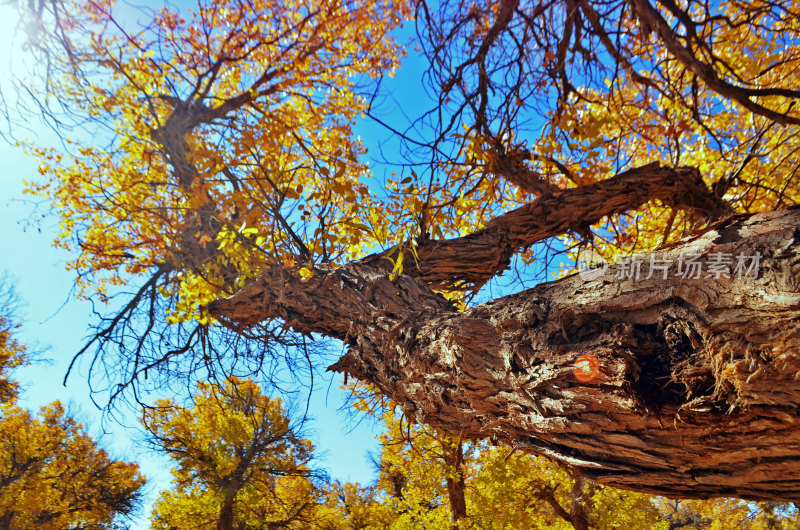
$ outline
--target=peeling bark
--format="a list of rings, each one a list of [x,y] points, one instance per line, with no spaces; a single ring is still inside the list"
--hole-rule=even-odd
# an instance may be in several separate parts
[[[409,417],[470,438],[494,437],[526,451],[549,456],[579,469],[584,476],[608,485],[668,496],[703,497],[730,495],[760,500],[795,501],[800,497],[800,431],[796,417],[800,396],[800,246],[800,209],[772,213],[738,216],[655,253],[656,258],[677,260],[680,255],[701,254],[706,262],[711,253],[762,255],[758,278],[659,278],[618,280],[612,268],[589,282],[576,275],[459,312],[420,280],[406,275],[389,282],[388,267],[369,260],[334,269],[316,268],[315,275],[303,282],[294,271],[273,269],[229,299],[217,301],[210,308],[213,314],[230,325],[280,317],[297,331],[322,333],[345,341],[349,351],[330,368],[371,382],[402,406]],[[600,373],[591,383],[580,383],[573,375],[573,359],[588,352],[598,357]]]

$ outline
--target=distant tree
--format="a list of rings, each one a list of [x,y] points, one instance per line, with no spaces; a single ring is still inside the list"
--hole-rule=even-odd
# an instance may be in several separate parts
[[[17,367],[25,365],[30,361],[26,345],[18,341],[14,336],[15,331],[21,326],[15,319],[15,314],[17,303],[14,291],[9,276],[0,276],[0,403],[9,403],[15,401],[19,393],[19,383],[12,379],[10,372]]]
[[[478,453],[474,465],[477,470],[474,477],[468,483],[468,499],[472,512],[470,519],[476,528],[486,528],[510,530],[518,528],[538,528],[583,530],[594,529],[657,529],[662,517],[657,508],[657,500],[653,496],[599,485],[583,478],[580,473],[545,458],[526,454],[504,445],[492,446],[485,444]]]
[[[397,518],[391,527],[398,529],[427,528],[448,528],[457,526],[459,521],[467,517],[467,510],[465,480],[474,470],[475,447],[434,429],[410,424],[395,409],[386,409],[381,416],[387,431],[377,436],[381,444],[381,451],[377,462],[379,470],[378,485],[385,503],[393,508]]]
[[[97,529],[114,527],[120,516],[130,516],[138,506],[145,479],[139,472],[137,464],[114,460],[90,438],[81,425],[67,415],[60,403],[56,402],[41,409],[37,417],[17,406],[7,403],[0,406],[0,527],[12,529]]]
[[[253,381],[230,378],[222,385],[200,382],[192,407],[184,408],[169,400],[158,401],[155,408],[145,410],[142,423],[150,434],[152,445],[175,461],[173,488],[164,492],[154,506],[152,520],[153,528],[215,528],[221,530],[260,528],[306,528],[320,516],[317,512],[322,493],[313,482],[309,465],[313,450],[311,442],[296,435],[279,399],[272,399],[261,394],[261,390]]]
[[[683,529],[718,530],[734,529],[749,530],[788,530],[800,527],[800,511],[793,503],[749,502],[728,498],[693,500],[663,499],[659,507],[667,524],[665,530]]]
[[[68,529],[98,529],[115,527],[120,518],[131,515],[138,506],[145,479],[139,472],[136,464],[112,459],[86,432],[81,424],[69,417],[60,403],[55,402],[42,408],[37,416],[14,404],[19,391],[19,383],[9,378],[9,370],[26,362],[26,347],[12,336],[17,326],[9,312],[7,302],[14,297],[4,284],[0,298],[3,302],[0,306],[0,528],[27,530],[32,528],[57,530]]]
[[[391,527],[397,517],[393,506],[383,499],[377,486],[362,486],[356,483],[342,483],[336,480],[326,487],[325,495],[319,517],[315,524],[322,530],[383,530]]]

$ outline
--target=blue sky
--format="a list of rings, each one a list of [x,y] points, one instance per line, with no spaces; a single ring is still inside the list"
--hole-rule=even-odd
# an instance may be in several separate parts
[[[86,363],[80,363],[65,387],[62,382],[70,361],[83,344],[91,321],[91,306],[88,302],[75,300],[72,295],[73,275],[63,268],[70,255],[51,246],[58,222],[51,216],[31,215],[34,205],[29,196],[24,197],[22,179],[36,177],[36,167],[20,150],[3,143],[0,147],[0,228],[3,250],[0,254],[0,270],[10,274],[22,303],[20,339],[40,350],[39,359],[50,359],[16,371],[15,376],[24,386],[20,401],[21,406],[33,409],[59,399],[88,429],[115,457],[138,461],[148,478],[148,488],[154,495],[169,484],[169,460],[163,456],[143,451],[133,441],[140,434],[135,427],[136,420],[130,413],[121,419],[128,427],[112,421],[102,421],[102,415],[91,402],[86,382]],[[369,483],[376,476],[367,453],[379,450],[375,437],[378,428],[369,419],[359,422],[346,410],[340,410],[346,396],[338,387],[342,377],[329,375],[327,379],[317,382],[311,405],[313,420],[306,428],[318,450],[321,465],[336,479]],[[135,528],[146,528],[146,518]]]
[[[71,376],[66,387],[62,383],[69,361],[83,344],[90,323],[91,307],[87,302],[76,301],[71,295],[72,275],[64,269],[67,253],[52,248],[50,243],[54,235],[52,218],[42,219],[41,231],[24,223],[31,211],[31,204],[21,201],[21,178],[35,174],[35,167],[16,150],[4,145],[0,147],[0,158],[3,162],[0,172],[0,230],[3,236],[0,270],[10,273],[23,304],[21,313],[23,326],[19,334],[20,340],[44,350],[37,357],[50,360],[17,371],[14,376],[25,386],[20,401],[21,406],[33,409],[59,399],[88,429],[115,457],[138,461],[148,478],[148,488],[156,491],[169,486],[169,460],[159,455],[143,451],[132,441],[139,434],[135,427],[135,418],[130,415],[121,418],[129,427],[110,421],[103,422],[101,414],[89,399],[85,363]],[[378,427],[368,420],[359,422],[348,414],[347,410],[340,410],[346,396],[339,389],[340,376],[319,382],[312,398],[311,413],[315,419],[306,427],[320,454],[320,463],[335,478],[345,481],[371,482],[375,476],[367,451],[378,452],[375,436]]]
[[[35,163],[10,142],[0,140],[0,233],[3,239],[0,254],[0,273],[9,273],[23,306],[20,315],[23,325],[18,338],[40,350],[40,361],[13,374],[24,386],[19,404],[33,410],[59,399],[115,457],[137,461],[148,478],[146,507],[135,522],[133,528],[148,528],[149,505],[161,490],[169,486],[171,462],[165,457],[145,451],[134,442],[141,435],[136,426],[136,417],[126,413],[121,419],[125,425],[105,419],[90,399],[86,380],[87,364],[83,361],[70,377],[66,388],[62,383],[69,362],[84,343],[91,323],[91,304],[72,297],[73,275],[64,268],[71,256],[65,251],[53,248],[51,244],[58,227],[58,220],[48,212],[47,204],[39,204],[29,195],[23,195],[23,179],[33,180],[38,177]],[[310,413],[313,419],[304,429],[317,446],[318,462],[334,479],[370,483],[377,476],[367,453],[380,450],[375,437],[379,429],[371,420],[355,417],[343,405],[347,394],[340,390],[341,376],[328,374],[324,380],[316,380]],[[13,9],[0,4],[0,87],[8,94],[8,74],[11,58],[10,53],[16,18]],[[55,135],[39,123],[29,122],[27,131],[15,129],[17,139],[30,138],[41,144],[58,144]],[[374,138],[373,131],[367,125],[362,133]],[[20,59],[19,50],[14,49],[15,58]]]
[[[122,414],[120,423],[103,419],[101,412],[92,404],[86,382],[87,362],[79,363],[65,387],[61,384],[72,356],[84,345],[92,318],[92,307],[88,302],[75,300],[72,293],[73,275],[64,268],[71,255],[62,250],[54,249],[51,244],[58,227],[58,220],[48,212],[46,204],[36,204],[30,196],[23,196],[23,179],[32,180],[38,178],[35,163],[12,144],[0,141],[0,230],[3,240],[0,255],[0,271],[12,274],[23,305],[23,326],[19,339],[45,350],[40,357],[51,359],[17,371],[16,377],[26,386],[19,403],[23,406],[33,409],[59,399],[115,457],[137,461],[148,478],[146,506],[134,524],[133,528],[148,528],[149,503],[157,497],[159,491],[168,487],[170,462],[166,457],[145,451],[134,442],[141,437],[133,413]],[[314,420],[306,425],[306,431],[316,445],[320,464],[335,479],[368,483],[374,480],[376,473],[368,457],[370,452],[377,454],[379,447],[375,437],[380,427],[371,420],[355,417],[343,406],[346,396],[340,389],[341,376],[328,374],[323,381],[317,380],[309,411]],[[421,91],[422,62],[417,58],[408,56],[395,78],[385,80],[383,92],[392,95],[381,103],[381,117],[403,130],[407,116],[417,116],[432,103]],[[383,142],[390,136],[388,131],[376,123],[365,120],[356,127],[356,133],[362,137],[374,158],[381,159],[380,151],[397,153],[397,141]],[[15,17],[8,6],[0,6],[0,72],[7,72],[10,59],[9,52]],[[27,131],[15,130],[19,138],[31,138],[40,144],[58,145],[58,138],[40,123],[30,122]],[[396,168],[383,168],[373,161],[377,184]],[[8,90],[6,75],[0,77],[0,87]],[[402,31],[402,38],[409,37],[411,28]]]

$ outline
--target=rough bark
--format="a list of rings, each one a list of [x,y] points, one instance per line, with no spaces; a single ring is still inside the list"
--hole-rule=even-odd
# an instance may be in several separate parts
[[[703,182],[697,169],[688,167],[670,168],[654,163],[627,171],[616,176],[593,184],[546,194],[534,201],[494,219],[482,229],[464,237],[448,240],[423,242],[417,250],[420,262],[418,267],[409,267],[407,273],[430,283],[433,288],[475,288],[507,269],[512,256],[519,251],[547,238],[572,232],[581,233],[605,217],[635,209],[653,200],[659,200],[677,209],[685,210],[695,217],[701,217],[725,208]],[[530,184],[534,177],[522,175],[524,169],[517,167],[502,168],[503,174],[522,187],[538,188]],[[365,261],[383,261],[382,254]]]
[[[796,501],[800,495],[800,430],[795,416],[800,399],[800,321],[800,209],[737,217],[654,254],[661,259],[701,253],[705,262],[711,253],[762,255],[758,278],[661,278],[617,280],[613,267],[589,282],[576,275],[460,312],[416,278],[404,275],[390,282],[387,271],[369,260],[334,269],[316,268],[315,275],[303,282],[294,271],[273,269],[231,298],[213,303],[210,310],[224,321],[245,323],[279,317],[299,331],[322,333],[343,340],[350,349],[331,369],[371,381],[402,406],[410,417],[468,438],[494,437],[526,451],[547,455],[580,469],[585,476],[608,485],[669,496],[698,497],[729,495],[761,500]],[[581,383],[573,376],[573,359],[588,352],[599,359],[600,374],[591,383]]]

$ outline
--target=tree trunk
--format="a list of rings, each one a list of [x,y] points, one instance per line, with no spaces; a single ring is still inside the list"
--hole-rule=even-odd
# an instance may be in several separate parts
[[[452,527],[454,530],[458,530],[458,521],[467,517],[467,512],[465,494],[465,482],[463,472],[463,441],[459,439],[455,445],[449,445],[449,440],[443,441],[442,447],[448,469],[446,480],[451,515]]]
[[[232,530],[234,521],[234,513],[233,511],[235,495],[224,495],[223,501],[217,521],[216,530]]]
[[[578,473],[572,473],[573,485],[570,498],[570,504],[569,521],[575,530],[589,530],[590,526],[586,503],[588,503],[591,496],[590,492],[585,491],[586,484],[582,476]],[[590,484],[589,488],[593,487]]]
[[[318,268],[306,282],[294,271],[273,268],[234,296],[210,305],[212,313],[232,327],[270,318],[282,318],[297,331],[322,333],[343,340],[350,349],[331,369],[372,382],[404,408],[407,416],[468,438],[494,437],[529,452],[547,455],[579,469],[588,478],[604,484],[667,496],[698,497],[729,495],[761,500],[796,501],[800,496],[800,431],[796,417],[800,396],[800,209],[739,216],[645,257],[640,279],[616,277],[621,267],[610,267],[593,280],[575,275],[459,312],[422,280],[405,274],[390,282],[386,260],[368,259],[335,269]],[[738,274],[696,278],[675,276],[679,262],[685,268],[691,255],[701,255],[704,276],[719,256],[761,256],[757,278]],[[573,361],[588,353],[598,361],[598,375],[583,383],[573,373]],[[645,279],[650,259],[673,260],[666,280],[660,271]]]
[[[576,530],[590,530],[589,519],[583,504],[589,496],[584,493],[584,480],[578,475],[573,477],[573,485],[570,497],[570,510],[568,511],[562,506],[556,496],[557,487],[553,487],[544,481],[535,481],[531,485],[533,492],[533,497],[548,504],[553,510],[556,516],[567,522]]]

